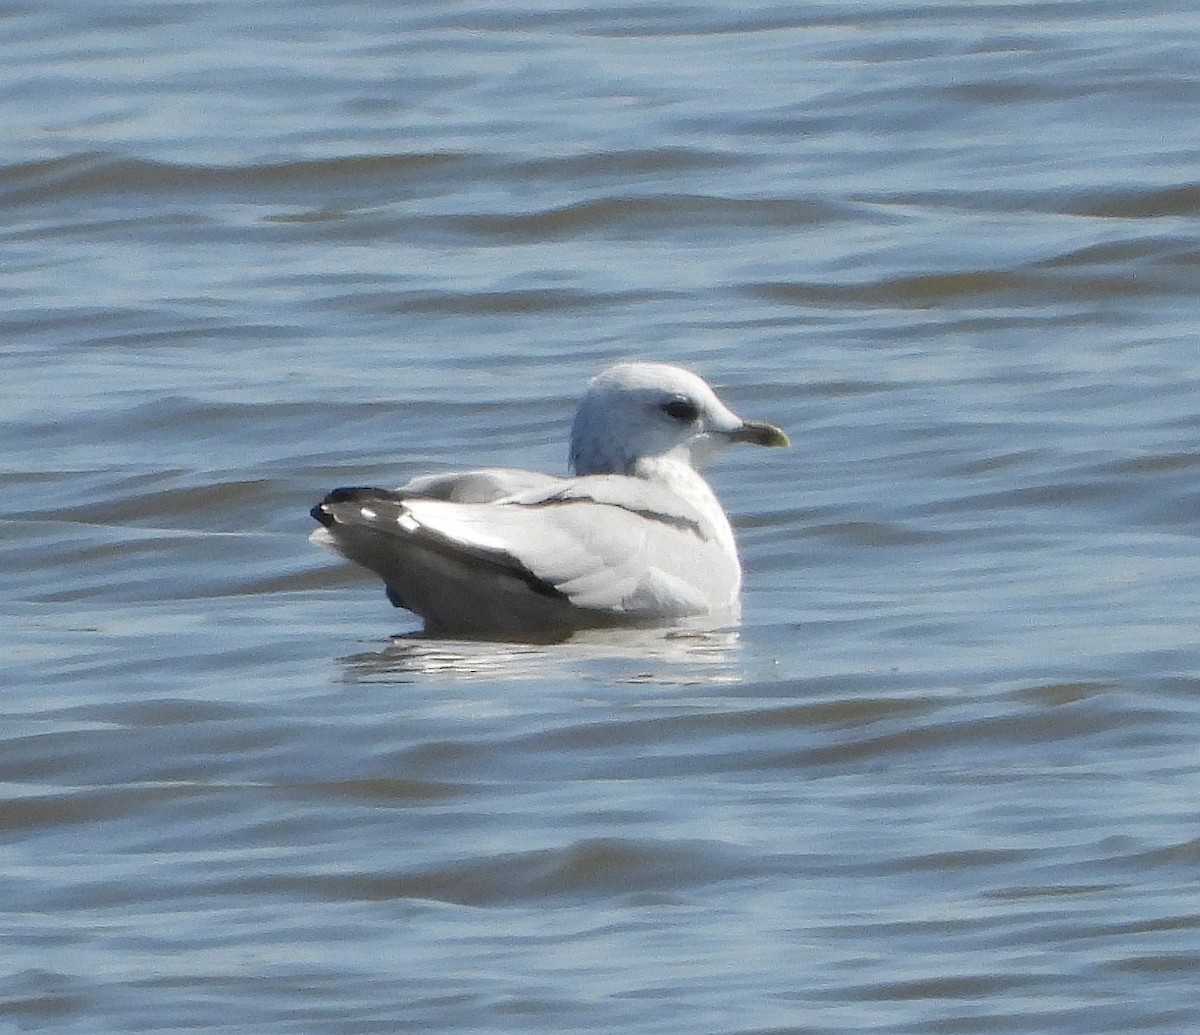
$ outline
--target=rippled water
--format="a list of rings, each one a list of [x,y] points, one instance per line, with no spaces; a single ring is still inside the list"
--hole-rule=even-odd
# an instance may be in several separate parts
[[[1200,267],[1199,16],[1189,4],[1042,3],[570,4],[56,2],[0,6],[3,511],[0,645],[7,682],[0,749],[0,1016],[19,1030],[217,1032],[1194,1033],[1200,947],[1200,659],[1196,651],[1200,364],[1194,318]],[[735,517],[747,570],[742,627],[718,633],[595,633],[555,647],[425,641],[373,583],[308,546],[308,506],[334,484],[385,483],[468,462],[563,469],[566,425],[583,381],[615,357],[681,361],[708,376],[737,410],[787,427],[794,450],[729,454],[712,477]]]

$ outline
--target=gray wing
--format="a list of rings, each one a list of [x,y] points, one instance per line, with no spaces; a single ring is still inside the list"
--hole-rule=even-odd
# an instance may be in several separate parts
[[[531,490],[549,490],[567,480],[538,472],[506,468],[489,468],[460,472],[429,474],[416,477],[394,491],[398,497],[419,497],[463,503],[486,503]]]
[[[566,479],[553,479],[551,483],[532,486],[514,497],[512,503],[528,506],[552,506],[556,504],[587,503],[618,508],[656,521],[690,529],[703,537],[709,523],[694,505],[658,484],[640,478],[609,474]]]
[[[641,620],[658,620],[718,610],[735,602],[740,581],[738,559],[699,511],[664,489],[639,479],[615,475],[558,480],[493,503],[459,503],[444,499],[406,498],[376,490],[339,490],[313,511],[324,526],[328,544],[382,576],[402,605],[425,615],[506,605],[499,589],[514,586],[582,611]],[[425,554],[435,555],[442,574],[441,586],[417,566]],[[460,593],[459,600],[437,599],[438,593]]]

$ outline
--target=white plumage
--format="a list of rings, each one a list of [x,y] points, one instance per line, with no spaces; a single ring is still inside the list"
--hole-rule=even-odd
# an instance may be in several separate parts
[[[742,577],[732,530],[721,505],[697,468],[732,441],[779,447],[789,441],[774,425],[737,418],[700,377],[679,367],[655,363],[624,363],[607,369],[588,384],[571,429],[570,460],[575,477],[563,478],[523,470],[491,469],[421,476],[398,489],[352,488],[334,489],[311,513],[322,526],[311,538],[381,576],[393,604],[421,614],[428,634],[547,639],[595,626],[667,624],[689,616],[735,612]]]

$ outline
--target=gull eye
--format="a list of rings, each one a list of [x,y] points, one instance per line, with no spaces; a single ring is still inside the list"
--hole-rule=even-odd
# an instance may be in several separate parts
[[[695,403],[685,398],[674,398],[662,404],[660,408],[667,416],[681,423],[689,424],[693,423],[698,419],[699,411]]]

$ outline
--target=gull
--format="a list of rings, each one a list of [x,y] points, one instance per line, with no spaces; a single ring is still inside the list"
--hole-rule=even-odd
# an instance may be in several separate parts
[[[589,627],[669,625],[698,616],[736,616],[742,570],[729,518],[699,469],[729,443],[787,446],[788,436],[773,424],[740,418],[725,406],[701,376],[665,363],[627,362],[606,369],[588,383],[571,427],[569,457],[573,478],[502,468],[423,475],[394,490],[369,487],[334,488],[310,513],[321,526],[310,539],[375,573],[384,581],[390,603],[423,617],[425,635],[501,639],[556,639]]]

